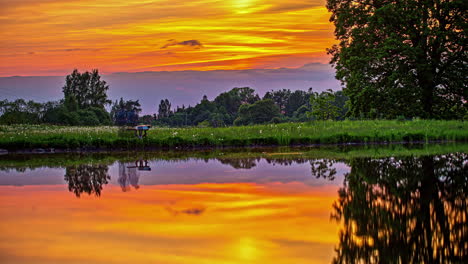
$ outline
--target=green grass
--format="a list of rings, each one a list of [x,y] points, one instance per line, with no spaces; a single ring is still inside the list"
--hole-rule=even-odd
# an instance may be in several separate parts
[[[0,126],[0,148],[10,150],[18,150],[39,148],[76,149],[105,149],[120,150],[154,148],[184,148],[207,147],[248,146],[279,146],[325,144],[354,143],[415,142],[444,141],[453,141],[464,142],[468,141],[468,123],[463,121],[439,121],[431,120],[399,121],[377,120],[373,121],[325,121],[305,123],[291,123],[237,127],[215,128],[152,128],[145,139],[139,139],[127,133],[121,133],[117,127],[72,127],[17,125],[11,126]]]

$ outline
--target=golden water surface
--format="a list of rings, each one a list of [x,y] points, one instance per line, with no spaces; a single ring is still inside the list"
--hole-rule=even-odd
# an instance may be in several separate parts
[[[329,219],[333,201],[337,199],[338,185],[312,186],[298,182],[274,183],[216,183],[161,185],[147,185],[124,192],[118,186],[110,184],[106,186],[100,197],[84,195],[78,198],[68,191],[66,185],[16,186],[0,186],[0,263],[328,263],[332,260],[338,239],[339,224]]]

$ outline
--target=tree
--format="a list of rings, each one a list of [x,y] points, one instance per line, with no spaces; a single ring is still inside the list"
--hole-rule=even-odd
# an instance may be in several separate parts
[[[161,101],[158,108],[158,117],[159,119],[166,118],[170,117],[172,115],[171,104],[169,100],[167,99],[163,100],[161,100]]]
[[[316,92],[311,95],[310,100],[311,110],[308,115],[313,118],[319,120],[323,120],[336,119],[339,114],[340,109],[335,104],[335,96],[332,90],[328,89],[330,90],[325,91],[320,94]]]
[[[129,100],[127,101],[122,98],[117,102],[116,100],[112,106],[110,116],[114,123],[118,125],[134,125],[138,123],[139,115],[142,109],[140,104],[138,100]]]
[[[231,124],[237,117],[239,107],[243,104],[252,104],[259,100],[260,100],[258,94],[255,94],[255,90],[248,87],[244,87],[240,88],[236,87],[227,92],[222,93],[215,98],[214,102],[218,108],[218,112],[225,112],[228,116],[225,122]]]
[[[467,40],[465,31],[467,27],[468,16],[466,1],[460,0],[415,0],[393,1],[367,0],[327,0],[327,8],[332,14],[330,19],[335,25],[335,35],[339,43],[328,50],[332,57],[331,62],[336,69],[336,76],[345,86],[344,91],[350,98],[350,116],[369,116],[373,113],[378,116],[393,118],[399,115],[409,117],[418,116],[426,118],[462,118],[467,112],[468,93],[467,89],[468,79]]]
[[[269,99],[273,100],[275,104],[279,107],[281,113],[284,114],[286,113],[286,107],[288,103],[289,99],[291,95],[291,91],[288,89],[284,89],[280,90],[268,92],[264,95],[263,99]]]
[[[80,73],[76,68],[71,74],[66,77],[66,82],[63,88],[63,92],[66,99],[72,96],[74,97],[77,103],[79,108],[83,109],[89,107],[95,107],[104,108],[105,104],[110,104],[111,102],[107,97],[107,91],[109,87],[105,81],[101,79],[97,69],[95,69],[90,72]]]
[[[0,114],[1,112],[0,120],[0,124],[36,124],[40,123],[42,118],[44,115],[44,105],[33,101],[26,101],[23,99],[18,99],[11,102],[7,100],[0,101]]]
[[[115,124],[120,126],[129,125],[136,125],[138,122],[138,116],[141,111],[141,106],[139,100],[130,100],[126,101],[121,97],[119,101],[115,101],[112,107],[110,114],[112,120]]]
[[[309,101],[310,93],[301,90],[297,90],[293,92],[292,92],[289,96],[285,106],[285,115],[291,117],[293,116],[294,112],[296,112],[301,106],[308,105]]]
[[[339,109],[337,119],[342,120],[346,117],[346,115],[349,110],[348,105],[349,97],[344,94],[343,91],[336,91],[334,94],[335,99],[334,100],[333,105],[334,105]]]
[[[280,111],[277,105],[270,99],[266,99],[255,102],[254,104],[244,104],[240,106],[239,111],[239,117],[235,120],[234,125],[239,125],[256,124],[265,123],[270,121],[274,118],[280,116]]]

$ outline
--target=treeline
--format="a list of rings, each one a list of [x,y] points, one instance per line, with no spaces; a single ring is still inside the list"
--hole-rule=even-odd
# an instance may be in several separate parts
[[[76,70],[66,77],[65,84],[62,90],[65,97],[61,100],[42,103],[20,99],[13,101],[6,100],[0,101],[0,124],[46,124],[80,126],[113,125],[135,125],[139,123],[176,127],[191,126],[206,126],[219,127],[223,126],[289,122],[300,122],[310,120],[340,120],[344,119],[347,111],[346,101],[349,99],[340,91],[335,92],[328,90],[320,93],[314,92],[311,88],[307,91],[286,89],[267,92],[262,98],[250,87],[234,88],[229,91],[221,93],[211,101],[205,96],[194,106],[178,106],[174,108],[168,99],[161,100],[156,114],[140,116],[142,109],[138,100],[126,100],[122,98],[112,103],[107,97],[108,85],[100,76],[97,70],[81,73]],[[110,111],[105,110],[110,105]]]
[[[307,91],[298,90],[294,91],[287,89],[267,92],[262,98],[257,94],[254,89],[247,87],[234,88],[227,92],[223,92],[211,101],[205,95],[202,99],[201,102],[192,107],[178,106],[172,112],[170,101],[166,99],[161,101],[158,108],[158,113],[153,116],[142,116],[144,121],[153,123],[159,125],[179,127],[182,126],[209,126],[216,127],[234,125],[243,125],[269,123],[294,122],[300,122],[317,119],[331,119],[340,120],[344,119],[347,111],[346,101],[349,99],[340,91],[334,92],[330,90],[319,93],[313,92],[311,88]]]
[[[105,106],[111,102],[107,98],[107,92],[109,87],[105,81],[102,81],[97,69],[90,72],[81,73],[75,70],[67,76],[65,84],[62,89],[64,94],[64,100],[41,103],[19,99],[12,101],[4,100],[0,102],[0,124],[44,124],[71,125],[77,126],[82,125],[94,126],[95,125],[109,125],[113,124],[110,114],[106,111]]]

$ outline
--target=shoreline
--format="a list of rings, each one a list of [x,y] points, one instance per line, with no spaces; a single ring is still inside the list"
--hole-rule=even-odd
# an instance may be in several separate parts
[[[466,141],[444,140],[431,140],[427,141],[393,141],[371,142],[357,142],[335,143],[302,144],[282,145],[257,145],[235,146],[195,146],[173,147],[155,147],[147,146],[139,148],[99,148],[87,147],[74,149],[54,148],[45,148],[23,149],[14,150],[10,151],[5,149],[0,148],[0,156],[7,155],[32,155],[55,154],[102,154],[144,152],[167,151],[185,152],[186,151],[194,151],[243,150],[270,149],[279,148],[319,148],[323,147],[374,146],[405,145],[404,146],[418,145],[435,144],[462,143],[466,143]]]

